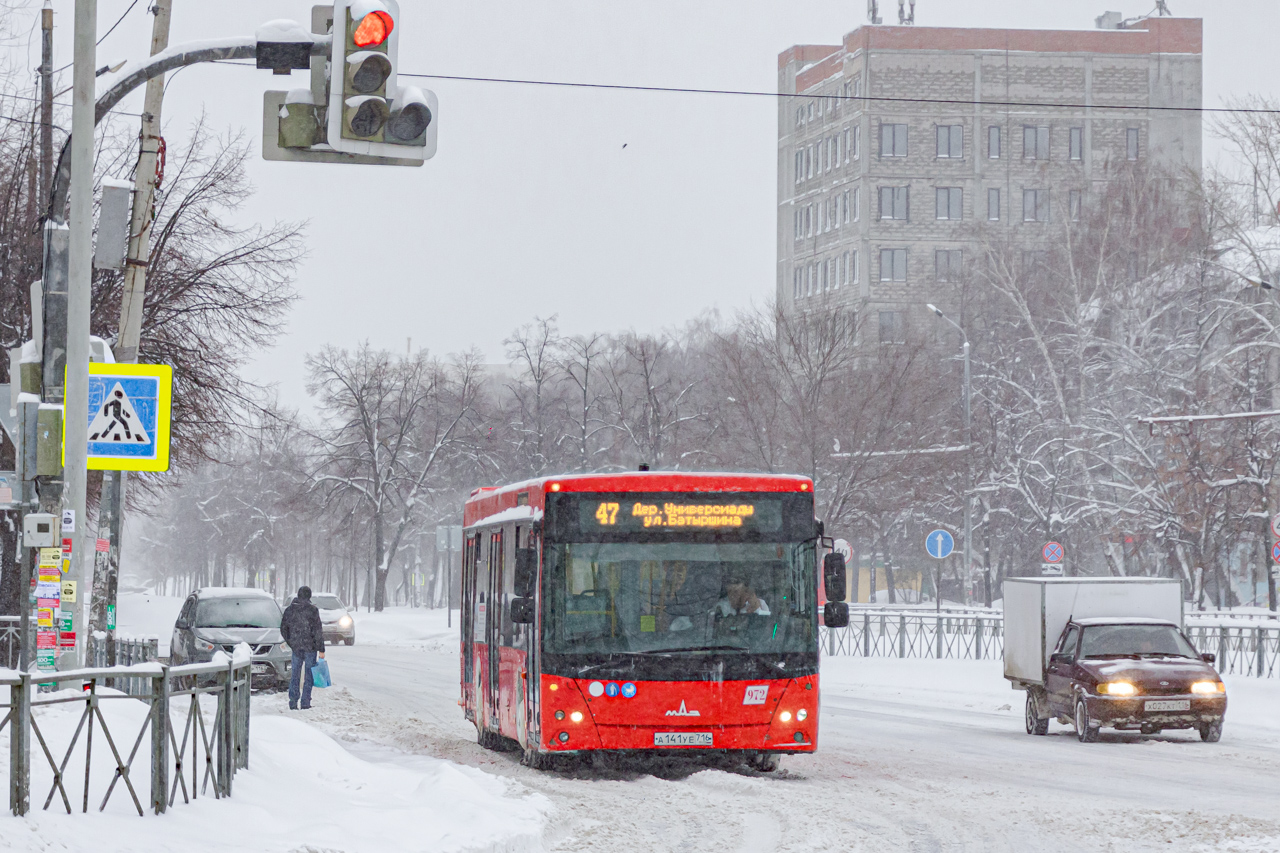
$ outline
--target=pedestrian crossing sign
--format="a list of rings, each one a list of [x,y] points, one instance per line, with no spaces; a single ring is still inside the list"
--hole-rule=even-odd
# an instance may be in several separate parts
[[[138,365],[94,362],[89,365],[88,422],[88,470],[165,471],[169,469],[169,442],[173,369],[167,365]]]

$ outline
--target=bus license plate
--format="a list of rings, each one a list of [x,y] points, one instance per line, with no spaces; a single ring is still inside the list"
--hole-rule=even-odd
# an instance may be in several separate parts
[[[1181,700],[1150,700],[1145,702],[1145,712],[1153,712],[1184,711],[1190,710],[1190,700],[1185,699]]]
[[[713,732],[654,732],[654,746],[704,746],[709,747],[713,745]]]

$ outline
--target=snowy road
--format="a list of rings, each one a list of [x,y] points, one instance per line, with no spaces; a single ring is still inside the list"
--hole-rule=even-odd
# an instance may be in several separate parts
[[[1272,851],[1280,848],[1280,683],[1242,680],[1229,682],[1232,705],[1223,742],[1210,746],[1189,732],[1156,739],[1104,734],[1102,744],[1083,745],[1056,723],[1046,739],[1022,733],[1021,694],[1008,689],[997,662],[936,661],[834,658],[824,661],[820,751],[816,756],[784,759],[781,772],[770,776],[684,766],[657,775],[589,769],[563,773],[537,773],[520,766],[516,755],[482,751],[457,705],[457,648],[442,630],[422,632],[405,644],[364,644],[331,650],[331,667],[343,688],[323,694],[311,719],[358,750],[396,750],[440,756],[508,778],[546,797],[556,806],[542,844],[552,851],[716,851],[897,850],[922,851],[1181,850]]]

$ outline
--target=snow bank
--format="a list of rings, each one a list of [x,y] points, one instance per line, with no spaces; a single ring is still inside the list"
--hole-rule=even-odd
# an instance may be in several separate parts
[[[180,796],[167,815],[138,817],[125,787],[119,783],[104,813],[96,811],[114,769],[100,731],[96,731],[89,814],[80,814],[85,754],[80,746],[69,762],[66,785],[75,815],[67,815],[57,794],[48,812],[41,810],[53,779],[46,760],[33,743],[32,813],[24,819],[0,816],[0,849],[21,853],[52,850],[121,853],[216,851],[231,853],[322,851],[349,853],[397,851],[536,851],[549,807],[541,797],[512,797],[506,782],[470,768],[423,756],[383,760],[361,759],[297,715],[254,714],[249,768],[236,774],[232,799],[217,801],[210,794],[184,805]],[[76,702],[36,710],[37,721],[51,749],[60,760],[85,706]],[[106,699],[101,704],[117,746],[127,749],[143,724],[148,707],[135,699]],[[145,745],[130,774],[145,809],[150,790]],[[7,778],[8,733],[0,735],[0,776]],[[179,725],[186,706],[173,713]]]
[[[122,593],[118,595],[117,610],[117,631],[119,637],[144,639],[153,638],[159,639],[159,655],[167,658],[174,624],[184,602],[185,597],[155,595],[150,593]]]
[[[458,650],[460,611],[454,610],[452,614],[452,626],[447,626],[446,611],[442,609],[391,607],[381,612],[351,611],[355,624],[357,643],[379,645],[410,645],[445,650],[449,649]]]

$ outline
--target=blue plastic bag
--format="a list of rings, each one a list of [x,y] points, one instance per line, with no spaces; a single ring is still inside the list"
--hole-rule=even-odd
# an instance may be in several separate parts
[[[331,680],[329,668],[326,659],[318,659],[315,664],[310,669],[313,686],[317,688],[326,688],[331,686]]]

